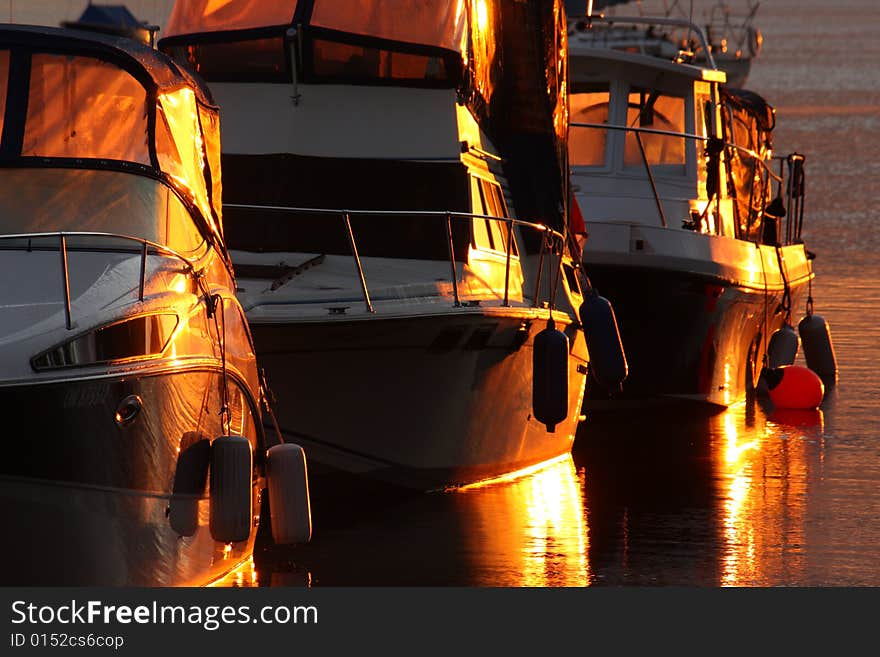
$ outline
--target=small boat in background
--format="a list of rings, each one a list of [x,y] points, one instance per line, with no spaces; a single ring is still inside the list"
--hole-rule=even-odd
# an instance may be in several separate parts
[[[606,22],[594,22],[586,19],[592,12],[627,3],[631,0],[599,0],[593,3],[582,0],[566,0],[570,28],[569,37],[575,47],[579,44],[610,48],[692,63],[702,67],[710,66],[708,52],[715,66],[726,73],[726,86],[739,88],[745,85],[753,60],[760,54],[763,44],[763,34],[753,23],[760,3],[749,0],[746,14],[735,15],[728,2],[715,2],[705,14],[700,25],[706,34],[706,41],[703,45],[690,27],[681,23],[682,19],[694,20],[676,0],[667,5],[664,16],[655,18],[650,24],[635,24],[625,22],[628,17],[609,14]],[[642,14],[640,5],[638,18],[648,18]]]
[[[587,402],[593,407],[628,400],[694,400],[722,408],[743,399],[757,385],[772,335],[785,327],[791,332],[792,313],[802,306],[813,276],[811,258],[803,242],[804,157],[798,153],[782,156],[773,155],[771,145],[776,116],[771,106],[757,94],[724,86],[725,72],[639,52],[603,47],[599,42],[570,40],[571,119],[570,153],[573,191],[581,209],[589,236],[583,254],[584,268],[596,287],[615,304],[630,371],[621,394],[612,395],[590,379]],[[709,52],[701,28],[686,24],[703,42],[703,50]],[[654,20],[632,18],[634,24]]]
[[[218,9],[199,2],[178,2],[160,47],[206,77],[223,111],[224,207],[239,289],[260,357],[279,401],[277,417],[283,433],[307,448],[311,462],[422,490],[441,489],[508,474],[570,453],[579,421],[588,354],[576,312],[584,298],[564,228],[567,191],[564,53],[566,31],[561,1],[521,2],[290,1]],[[553,343],[552,365],[542,360],[547,338]]]
[[[3,585],[197,585],[217,578],[251,555],[255,539],[268,438],[261,422],[261,389],[250,333],[237,297],[221,224],[218,112],[205,86],[158,51],[126,38],[53,28],[0,25],[0,278],[5,282],[0,293],[0,410],[19,430],[6,436],[0,468],[0,502],[4,510],[4,539],[0,545]]]

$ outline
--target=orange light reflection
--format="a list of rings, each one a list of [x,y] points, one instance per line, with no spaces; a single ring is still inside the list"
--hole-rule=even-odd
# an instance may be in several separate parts
[[[717,434],[724,439],[716,458],[719,483],[721,530],[724,548],[721,564],[720,582],[722,586],[762,586],[797,581],[793,574],[803,566],[803,551],[806,540],[805,521],[808,489],[810,432],[818,428],[801,426],[780,424],[766,418],[760,408],[755,411],[753,420],[747,424],[745,405],[729,409],[715,420]]]
[[[480,490],[481,499],[475,507],[480,515],[474,529],[480,548],[474,552],[487,561],[476,564],[482,570],[490,571],[499,563],[505,563],[511,573],[519,573],[510,585],[530,587],[559,586],[588,586],[591,580],[588,552],[589,540],[583,491],[571,456],[567,454],[537,467],[505,477],[458,489],[462,494]]]

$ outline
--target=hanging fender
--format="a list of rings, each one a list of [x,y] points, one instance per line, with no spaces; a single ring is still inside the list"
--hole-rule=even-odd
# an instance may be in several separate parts
[[[210,513],[209,526],[213,539],[223,543],[240,542],[248,539],[252,526],[252,479],[253,457],[250,443],[245,437],[231,435],[218,437],[211,443],[210,466]]]
[[[533,414],[538,421],[546,425],[547,431],[551,433],[555,432],[555,426],[566,419],[568,415],[568,386],[569,340],[565,333],[557,329],[551,315],[547,327],[535,336],[533,344],[533,394],[532,398]]]
[[[768,364],[769,368],[777,368],[786,365],[792,365],[796,358],[798,351],[799,343],[799,339],[797,334],[792,326],[786,322],[785,324],[774,332],[771,337],[767,348]]]
[[[804,356],[808,367],[819,375],[824,381],[830,385],[836,381],[837,373],[837,364],[829,326],[824,318],[816,314],[809,313],[798,323],[798,329],[803,347]]]
[[[613,307],[609,300],[594,292],[587,295],[579,309],[579,316],[583,328],[590,359],[590,369],[597,382],[609,389],[620,389],[628,374],[628,365]]]

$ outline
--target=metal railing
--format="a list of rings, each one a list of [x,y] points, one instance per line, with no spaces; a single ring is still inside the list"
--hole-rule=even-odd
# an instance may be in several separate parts
[[[606,16],[602,14],[594,14],[582,16],[570,16],[569,21],[584,21],[589,25],[594,23],[606,24],[610,27],[616,24],[643,25],[660,25],[688,29],[688,36],[684,41],[690,41],[690,31],[695,34],[699,43],[699,47],[703,50],[709,68],[718,70],[705,32],[701,26],[689,20],[681,18],[661,17],[621,16]],[[692,55],[695,53],[687,53]]]
[[[365,308],[368,313],[375,312],[357,242],[351,223],[351,217],[371,217],[379,219],[385,217],[436,218],[445,220],[445,233],[451,278],[454,307],[462,306],[457,273],[452,221],[472,222],[475,218],[505,223],[507,237],[504,251],[505,263],[505,281],[502,305],[510,306],[510,280],[511,262],[514,257],[514,246],[513,227],[535,231],[542,235],[538,269],[536,273],[536,288],[533,305],[539,307],[540,285],[546,253],[560,256],[564,253],[566,236],[543,224],[507,217],[449,211],[419,210],[360,210],[226,203],[224,209],[240,210],[256,212],[277,212],[295,214],[337,216],[342,220],[364,300]],[[547,295],[552,308],[552,291]]]
[[[640,134],[649,134],[705,142],[714,142],[725,148],[734,150],[753,161],[762,168],[769,181],[776,182],[780,190],[777,195],[781,200],[783,195],[781,189],[785,189],[785,207],[789,208],[785,216],[785,229],[786,243],[793,243],[800,240],[803,223],[804,197],[804,156],[796,152],[786,156],[773,156],[768,160],[752,149],[719,138],[682,132],[622,125],[581,122],[571,122],[568,127],[577,128],[620,131],[634,133],[638,139]],[[663,226],[666,227],[666,218],[662,208],[662,203],[644,149],[640,148],[642,159],[646,169]],[[779,172],[774,171],[774,164],[778,165]]]
[[[144,239],[121,234],[97,232],[60,231],[56,232],[12,234],[0,235],[0,250],[49,251],[58,250],[60,257],[62,302],[64,306],[66,330],[73,329],[71,308],[69,267],[69,259],[68,255],[70,251],[95,251],[103,253],[140,253],[138,289],[138,301],[144,301],[147,257],[152,254],[173,257],[181,261],[190,275],[196,276],[195,265],[191,260],[169,247]],[[110,240],[129,241],[136,244],[131,247],[104,248],[92,245],[74,246],[69,242],[71,238],[105,239]],[[9,245],[8,241],[19,240],[24,243],[20,245]],[[54,245],[50,242],[54,239],[58,239]]]

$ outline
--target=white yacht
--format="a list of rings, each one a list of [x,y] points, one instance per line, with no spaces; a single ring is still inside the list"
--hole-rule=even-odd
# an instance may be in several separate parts
[[[224,210],[241,299],[278,404],[277,417],[282,433],[307,448],[311,462],[425,490],[465,484],[516,471],[569,453],[580,417],[588,355],[576,312],[583,299],[564,231],[565,170],[564,67],[565,20],[560,1],[543,8],[511,2],[294,1],[272,3],[238,2],[220,8],[200,2],[178,2],[160,47],[205,76],[223,111]],[[548,416],[532,402],[544,394],[544,383],[533,385],[534,341],[549,323],[565,343],[553,395],[558,410]],[[527,37],[547,49],[523,49],[517,42]],[[526,92],[513,104],[517,88]]]
[[[583,252],[584,269],[597,288],[614,303],[630,370],[621,398],[688,399],[723,407],[738,401],[757,383],[772,334],[792,322],[792,314],[804,307],[812,278],[811,255],[803,243],[804,156],[796,153],[781,157],[771,152],[775,111],[757,94],[725,87],[725,72],[638,52],[630,52],[572,38],[569,42],[571,94],[570,150],[572,187],[590,234]],[[596,405],[608,400],[608,392],[589,384],[590,403]],[[704,40],[703,49],[708,52],[701,28],[689,23],[687,27]]]
[[[4,539],[0,544],[3,585],[169,586],[205,584],[250,556],[255,538],[266,445],[261,419],[258,372],[250,335],[237,297],[221,225],[218,112],[206,88],[160,52],[128,39],[55,28],[2,25],[0,35],[0,407],[19,432],[8,436],[0,469],[0,503],[3,507]],[[234,465],[221,476],[219,462]]]

